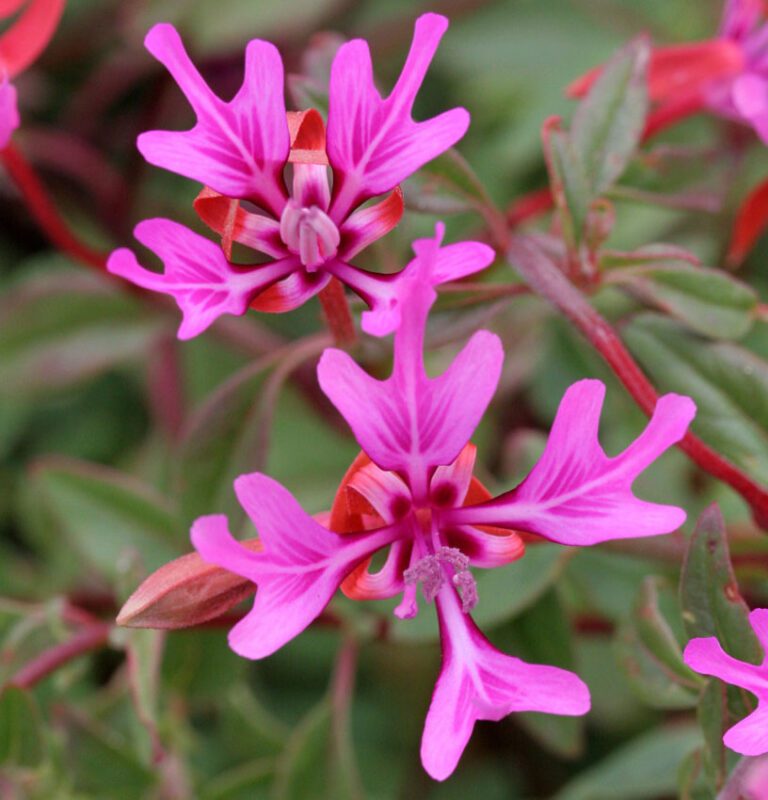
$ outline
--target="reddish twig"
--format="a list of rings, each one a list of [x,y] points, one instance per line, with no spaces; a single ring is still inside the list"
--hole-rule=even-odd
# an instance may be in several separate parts
[[[510,228],[514,228],[528,221],[544,214],[552,210],[554,206],[554,199],[549,186],[524,194],[512,202],[506,211],[507,222]]]
[[[25,665],[8,681],[8,685],[28,689],[34,686],[61,666],[89,652],[96,650],[106,644],[111,630],[111,625],[104,623],[98,623],[88,626],[75,633],[69,640],[46,650]]]
[[[337,345],[344,346],[353,343],[356,338],[356,330],[344,289],[343,285],[336,278],[332,278],[326,287],[320,292],[319,297],[327,323]]]
[[[79,262],[102,271],[105,269],[106,257],[81,241],[70,229],[55,207],[44,186],[33,168],[18,149],[12,143],[0,151],[0,159],[22,195],[30,213],[45,234],[55,247]]]
[[[523,237],[514,237],[508,253],[509,260],[535,292],[546,299],[575,326],[602,357],[638,405],[648,416],[652,414],[659,396],[652,384],[635,361],[613,328],[592,306],[587,299],[549,259],[532,243]],[[678,445],[694,463],[711,475],[729,485],[745,499],[751,507],[757,524],[768,529],[768,491],[692,433],[688,433]]]

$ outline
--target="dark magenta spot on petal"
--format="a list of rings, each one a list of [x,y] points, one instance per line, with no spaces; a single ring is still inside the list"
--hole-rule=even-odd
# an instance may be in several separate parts
[[[457,501],[457,494],[455,486],[450,483],[442,483],[432,489],[432,501],[435,506],[446,508],[455,506]]]

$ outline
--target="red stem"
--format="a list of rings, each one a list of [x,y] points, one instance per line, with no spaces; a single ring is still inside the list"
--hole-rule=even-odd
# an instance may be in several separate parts
[[[71,231],[67,224],[59,214],[44,186],[31,165],[12,143],[0,151],[0,159],[22,195],[31,215],[54,246],[77,261],[103,271],[105,267],[106,257],[78,239]]]
[[[356,338],[356,332],[352,316],[343,286],[339,280],[332,277],[327,286],[320,292],[319,297],[327,323],[337,345],[343,346],[353,343]]]
[[[29,689],[63,665],[87,653],[100,648],[107,642],[112,625],[104,623],[96,623],[80,630],[67,641],[46,650],[25,665],[8,681],[8,685],[25,689]]]

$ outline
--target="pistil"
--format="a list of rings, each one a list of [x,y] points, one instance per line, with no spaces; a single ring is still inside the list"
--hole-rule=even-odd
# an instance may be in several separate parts
[[[303,207],[293,198],[287,202],[280,221],[280,235],[289,250],[299,256],[301,262],[309,272],[314,272],[325,262],[336,255],[340,241],[339,229],[326,213],[317,206]]]

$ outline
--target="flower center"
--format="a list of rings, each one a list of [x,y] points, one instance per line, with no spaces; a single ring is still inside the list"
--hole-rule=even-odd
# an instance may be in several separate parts
[[[414,585],[421,583],[424,597],[427,602],[432,602],[444,584],[446,577],[446,567],[452,568],[453,572],[452,582],[460,594],[462,601],[462,609],[466,614],[474,608],[478,600],[477,588],[475,580],[469,569],[469,558],[456,548],[444,546],[438,549],[434,554],[424,557],[415,564],[404,571],[403,575],[406,585]]]
[[[338,228],[326,213],[317,206],[303,207],[296,200],[290,199],[286,204],[280,223],[280,234],[283,241],[290,251],[298,255],[307,271],[313,272],[326,261],[336,255],[340,239]]]

